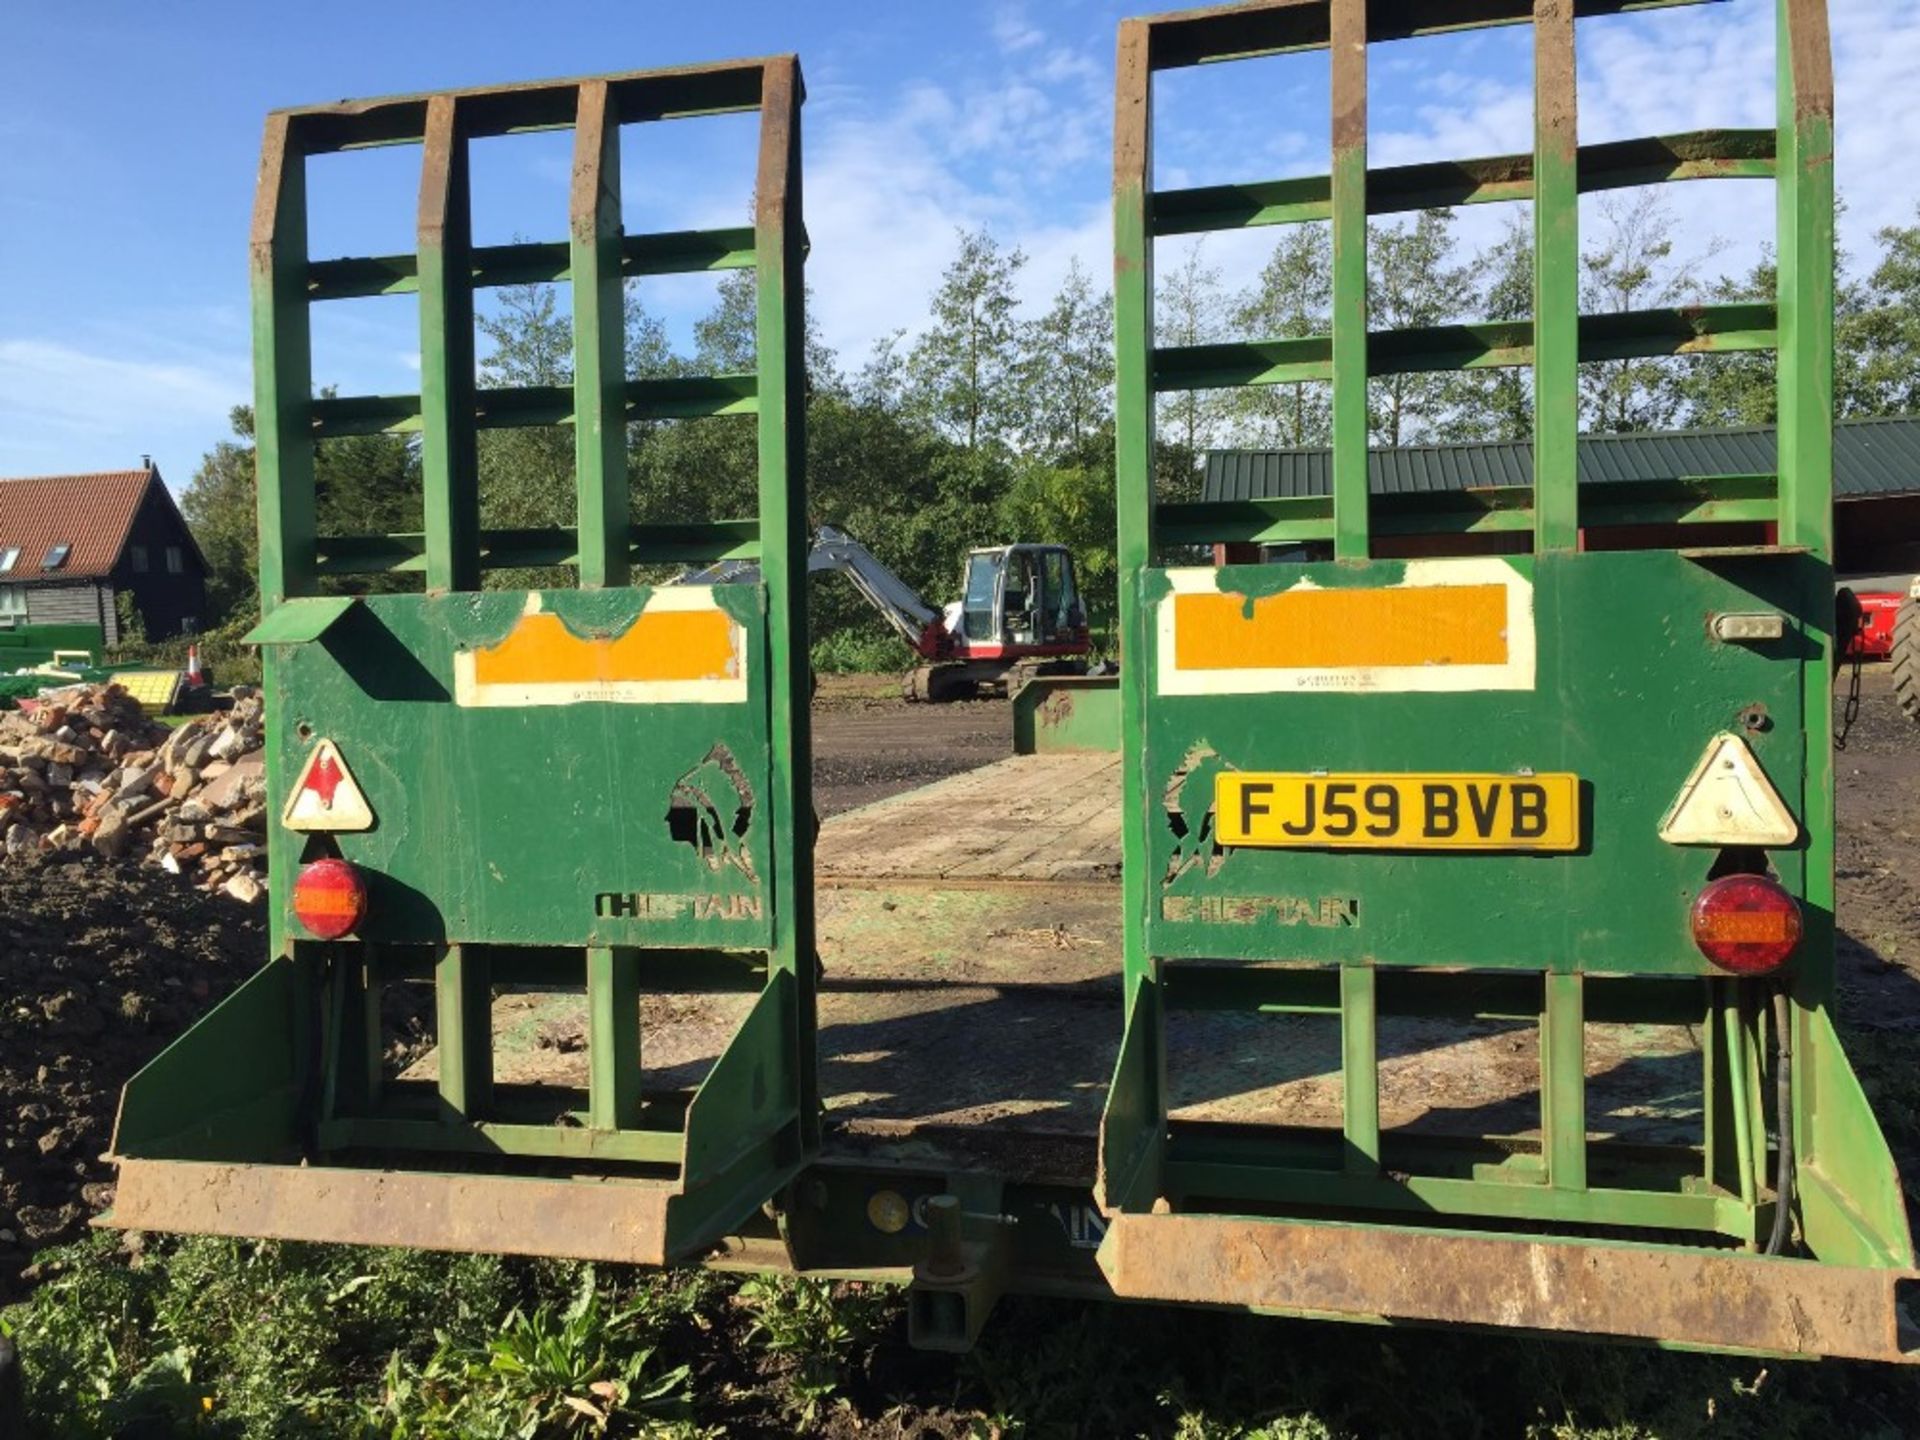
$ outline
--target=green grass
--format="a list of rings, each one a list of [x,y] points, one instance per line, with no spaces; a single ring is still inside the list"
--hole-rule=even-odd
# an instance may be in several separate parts
[[[1512,1436],[1533,1440],[1739,1440],[1792,1436],[1893,1437],[1908,1434],[1920,1407],[1920,1376],[1893,1368],[1680,1355],[1645,1349],[1059,1301],[1005,1300],[973,1354],[955,1359],[907,1351],[902,1300],[892,1290],[769,1277],[740,1281],[697,1270],[660,1273],[536,1261],[212,1239],[152,1240],[130,1254],[119,1236],[98,1235],[45,1259],[46,1280],[3,1320],[20,1345],[34,1437],[390,1437],[394,1440],[493,1440],[497,1437],[804,1435],[1043,1437],[1165,1436],[1180,1440],[1343,1440],[1347,1437]]]
[[[834,633],[812,646],[810,658],[814,670],[821,674],[871,673],[899,673],[917,663],[914,654],[894,634],[847,630]]]

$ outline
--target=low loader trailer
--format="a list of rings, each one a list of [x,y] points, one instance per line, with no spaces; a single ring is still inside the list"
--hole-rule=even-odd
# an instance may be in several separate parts
[[[1114,196],[1122,673],[1035,681],[1012,702],[1018,755],[818,825],[809,788],[799,67],[791,57],[286,111],[269,119],[253,239],[268,755],[272,952],[261,970],[128,1084],[115,1131],[119,1227],[781,1270],[903,1283],[916,1343],[965,1349],[1007,1291],[1626,1339],[1733,1352],[1914,1361],[1919,1280],[1896,1168],[1835,1031],[1831,721],[1832,85],[1822,0],[1779,0],[1778,123],[1581,147],[1576,139],[1575,31],[1645,0],[1267,0],[1120,27]],[[1779,474],[1579,490],[1578,367],[1603,358],[1768,349],[1779,354]],[[1579,196],[1620,185],[1770,180],[1778,192],[1778,302],[1592,317],[1579,314]],[[1153,82],[1162,70],[1296,51],[1330,55],[1333,153],[1326,177],[1175,190],[1152,186]],[[1374,45],[1490,23],[1532,27],[1537,111],[1529,154],[1385,169],[1367,165],[1367,60]],[[1368,496],[1366,386],[1384,373],[1493,366],[1530,370],[1536,464],[1531,488],[1431,497]],[[1154,493],[1155,396],[1180,389],[1306,382],[1331,387],[1331,493],[1230,506],[1169,503]],[[1532,202],[1537,260],[1532,321],[1373,332],[1366,305],[1368,216],[1500,199]],[[1153,247],[1159,236],[1300,222],[1332,225],[1331,333],[1183,348],[1154,344]],[[761,117],[752,227],[692,233],[637,229],[618,192],[622,127],[731,110]],[[730,266],[756,274],[759,341],[752,373],[627,379],[619,323],[629,276]],[[628,421],[745,412],[758,416],[758,513],[699,526],[634,512],[625,473]],[[422,178],[415,254],[318,260],[305,253],[306,158],[373,144],[417,146]],[[576,145],[566,241],[476,248],[466,218],[469,147],[499,134],[571,127]],[[418,396],[314,397],[306,325],[312,304],[393,291],[419,295],[423,362]],[[367,430],[418,431],[427,482],[418,535],[315,535],[314,445]],[[471,343],[475,289],[533,279],[571,284],[575,353],[571,386],[477,391]],[[576,434],[577,524],[547,533],[481,527],[475,429],[559,422]],[[1778,542],[1744,549],[1587,550],[1585,528],[1764,519]],[[382,1006],[402,990],[434,1017],[432,1053],[389,1064]],[[751,581],[654,586],[647,567],[755,560]],[[568,565],[572,588],[494,589],[489,570]],[[1295,559],[1201,567],[1202,545],[1269,544]],[[409,589],[355,590],[364,574],[411,576]]]

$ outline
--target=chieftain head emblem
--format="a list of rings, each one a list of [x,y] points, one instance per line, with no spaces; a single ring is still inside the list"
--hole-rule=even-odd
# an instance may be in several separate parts
[[[759,883],[747,839],[754,806],[752,785],[725,743],[716,743],[703,760],[674,782],[665,819],[673,838],[691,846],[710,870],[718,874],[731,867],[755,884]]]
[[[1215,837],[1214,796],[1216,779],[1225,764],[1212,748],[1203,744],[1192,747],[1167,781],[1161,796],[1174,843],[1162,884],[1169,886],[1190,870],[1201,869],[1208,877],[1218,872],[1226,854]]]

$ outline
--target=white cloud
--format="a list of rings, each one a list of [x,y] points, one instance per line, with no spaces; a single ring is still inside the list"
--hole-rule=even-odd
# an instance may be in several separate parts
[[[992,27],[993,37],[1003,52],[1019,53],[1044,43],[1045,34],[1030,22],[1021,6],[1009,4],[1001,6],[996,13]]]
[[[142,453],[153,455],[178,486],[191,471],[210,438],[225,435],[230,407],[251,397],[245,351],[187,356],[165,342],[131,342],[107,352],[47,338],[0,339],[0,475],[85,472],[133,467]]]
[[[844,93],[812,133],[807,160],[807,223],[813,246],[808,273],[824,338],[856,369],[876,339],[898,328],[915,329],[924,322],[928,299],[955,252],[955,230],[987,227],[1004,246],[1021,248],[1029,259],[1020,281],[1023,299],[1044,304],[1076,258],[1096,277],[1108,270],[1110,246],[1104,163],[1108,149],[1109,77],[1098,65],[1056,45],[1011,8],[997,19],[994,33],[1006,60],[989,75],[969,82],[914,81],[891,98]]]
[[[1743,3],[1585,21],[1580,28],[1579,134],[1583,144],[1709,128],[1765,128],[1774,124],[1775,19],[1771,4]],[[1920,134],[1920,8],[1910,0],[1847,0],[1831,7],[1836,88],[1836,182],[1848,206],[1841,243],[1858,259],[1872,255],[1874,233],[1883,226],[1913,222],[1920,189],[1904,176],[1911,135]],[[1423,74],[1406,62],[1396,73],[1433,98],[1414,106],[1414,123],[1374,129],[1370,158],[1375,165],[1514,152],[1529,148],[1532,123],[1531,72],[1506,46],[1474,57],[1491,68],[1474,75],[1457,68]],[[1729,243],[1712,261],[1714,270],[1744,268],[1774,236],[1774,190],[1765,182],[1710,182],[1665,188],[1688,252],[1704,255],[1718,238]],[[1469,209],[1461,212],[1463,238],[1478,241],[1484,228]],[[1523,30],[1509,32],[1525,46]]]

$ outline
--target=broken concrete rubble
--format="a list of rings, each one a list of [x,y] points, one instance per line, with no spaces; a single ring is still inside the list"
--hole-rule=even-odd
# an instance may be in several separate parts
[[[0,845],[9,858],[48,852],[92,853],[111,859],[132,855],[249,904],[259,899],[265,866],[266,808],[261,701],[257,693],[242,687],[230,709],[199,716],[172,730],[145,714],[139,702],[115,685],[87,685],[49,691],[0,716]]]

